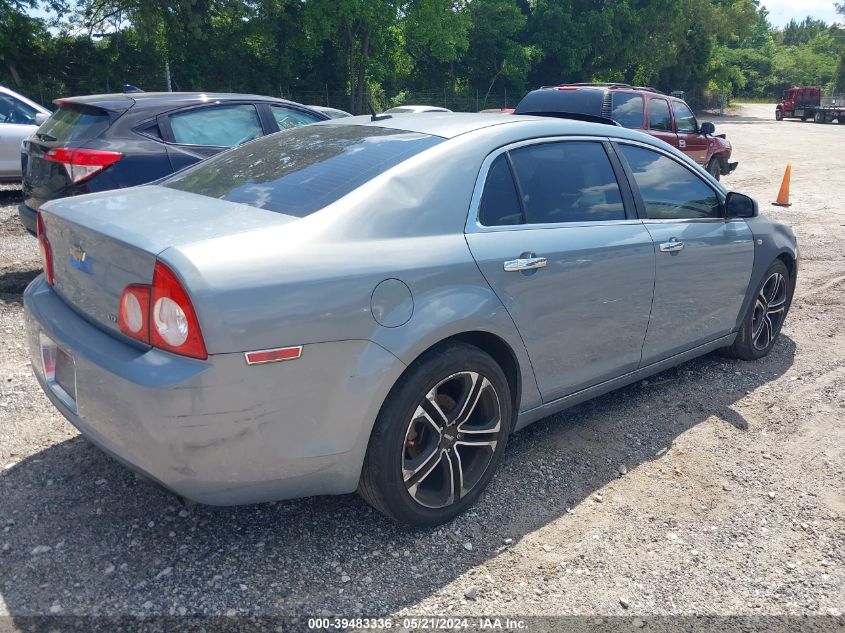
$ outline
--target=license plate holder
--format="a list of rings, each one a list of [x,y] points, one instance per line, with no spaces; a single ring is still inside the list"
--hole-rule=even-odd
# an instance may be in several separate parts
[[[62,349],[48,336],[42,332],[40,336],[41,357],[43,374],[49,388],[72,412],[77,413],[76,390],[76,372],[75,361],[72,356]]]

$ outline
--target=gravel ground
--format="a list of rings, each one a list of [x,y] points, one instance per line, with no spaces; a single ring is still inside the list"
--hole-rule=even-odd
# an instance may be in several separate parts
[[[742,615],[841,616],[845,608],[845,338],[841,324],[845,316],[845,161],[841,151],[845,127],[773,121],[772,106],[746,106],[715,123],[732,140],[740,166],[726,184],[759,197],[763,212],[793,225],[801,243],[799,286],[782,337],[770,357],[755,363],[733,362],[714,353],[536,424],[513,437],[498,476],[475,510],[440,529],[419,531],[395,526],[355,496],[315,498],[236,508],[182,507],[175,498],[140,481],[87,442],[52,408],[32,377],[23,343],[21,290],[39,268],[36,242],[19,227],[16,211],[20,191],[7,187],[0,191],[0,613],[9,615],[12,629],[30,630],[26,616],[53,614],[144,616],[154,614],[334,615],[437,614],[534,616],[539,615]],[[793,162],[792,208],[780,209],[771,206],[787,161]]]

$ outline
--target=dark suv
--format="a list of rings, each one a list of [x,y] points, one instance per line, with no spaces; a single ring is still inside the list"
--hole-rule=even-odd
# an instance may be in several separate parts
[[[611,119],[623,127],[641,130],[663,140],[682,151],[705,168],[716,179],[733,171],[739,163],[730,161],[732,146],[724,135],[715,135],[715,125],[706,122],[699,125],[692,110],[682,99],[649,88],[614,83],[610,84],[566,84],[534,90],[524,97],[516,107],[514,114],[553,116],[579,115],[593,118]]]
[[[144,184],[161,178],[221,151],[267,134],[327,119],[327,115],[299,104],[280,99],[250,95],[202,93],[130,93],[64,98],[56,101],[57,111],[21,145],[24,202],[18,208],[24,226],[34,234],[38,207],[48,200],[70,196]]]

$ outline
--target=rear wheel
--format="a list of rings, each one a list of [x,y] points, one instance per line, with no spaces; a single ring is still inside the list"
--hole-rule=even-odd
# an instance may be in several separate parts
[[[744,360],[756,360],[765,356],[769,353],[777,340],[791,303],[793,290],[791,278],[785,264],[780,260],[776,260],[764,275],[762,281],[756,291],[755,297],[744,316],[740,330],[734,343],[728,350],[731,355]]]
[[[838,124],[843,125],[845,125],[845,115],[842,115],[837,118],[837,120]]]
[[[720,180],[721,172],[721,162],[718,157],[714,156],[709,161],[706,169],[710,175],[717,180]]]
[[[455,342],[431,350],[415,362],[392,389],[379,414],[369,444],[359,485],[359,493],[372,506],[399,522],[421,527],[433,526],[449,521],[474,503],[489,483],[501,459],[512,425],[513,416],[509,386],[502,369],[489,355],[474,346]]]
[[[817,123],[822,124],[827,123],[826,117],[824,113],[822,112],[816,112],[814,115],[814,122]]]

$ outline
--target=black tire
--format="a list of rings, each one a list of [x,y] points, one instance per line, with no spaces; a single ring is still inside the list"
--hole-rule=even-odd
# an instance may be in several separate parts
[[[732,346],[726,349],[729,355],[746,361],[757,360],[767,355],[771,350],[776,342],[789,310],[794,290],[793,281],[785,264],[779,258],[767,270],[755,291],[754,298],[743,318],[740,330]],[[782,292],[773,288],[774,276],[779,276],[783,285]],[[781,304],[782,310],[778,312],[773,311]],[[760,305],[764,296],[769,298],[762,302],[767,305]],[[769,335],[764,340],[767,330]],[[760,319],[768,320],[767,324]],[[778,318],[773,318],[776,313]]]
[[[782,121],[784,117],[783,118],[783,114],[782,110],[778,109],[777,108],[775,115],[776,120],[778,121]]]
[[[718,181],[721,175],[721,162],[719,158],[715,156],[713,156],[708,163],[707,168],[707,172],[714,178]]]
[[[396,521],[418,527],[432,527],[449,521],[471,506],[490,482],[501,460],[513,423],[512,399],[508,382],[500,366],[487,354],[476,347],[458,342],[449,342],[426,352],[408,369],[392,388],[376,420],[364,462],[358,492],[373,507]],[[436,403],[446,420],[459,415],[458,411],[464,402],[472,402],[473,389],[478,389],[471,413],[461,424],[454,420],[435,429],[434,420],[439,413],[430,403]],[[493,419],[497,409],[500,423],[495,426]],[[464,493],[453,500],[456,487]],[[470,388],[465,397],[461,395],[464,387]],[[463,491],[463,484],[470,481],[471,485]],[[477,383],[472,382],[472,375],[478,375]]]
[[[837,119],[838,124],[841,125],[845,125],[845,116],[839,116]]]
[[[823,124],[827,123],[826,117],[824,113],[822,112],[816,112],[814,115],[814,122],[819,124]]]

